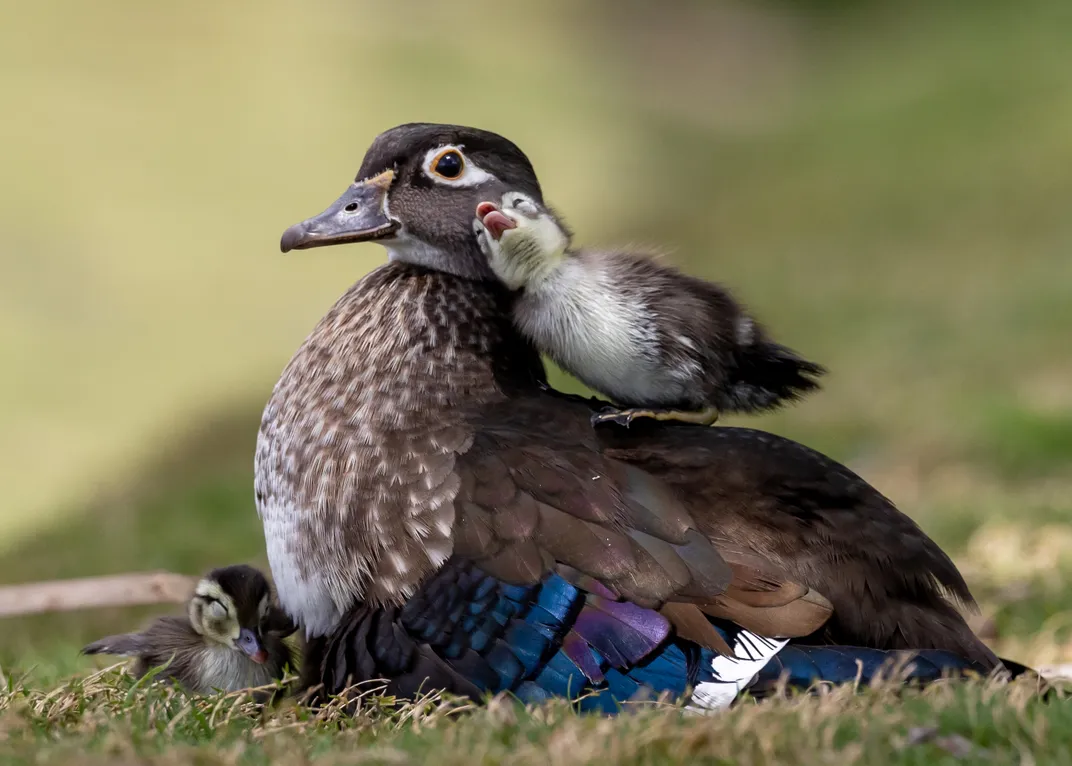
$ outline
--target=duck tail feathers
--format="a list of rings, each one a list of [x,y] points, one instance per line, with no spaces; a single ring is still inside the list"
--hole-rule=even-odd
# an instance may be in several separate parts
[[[776,409],[818,390],[821,386],[817,379],[827,372],[823,366],[805,359],[787,347],[770,341],[760,341],[744,347],[738,352],[736,368],[725,394],[725,399],[720,408],[728,412],[748,413]]]
[[[137,656],[146,649],[142,634],[131,633],[109,636],[95,641],[85,646],[80,652],[85,655],[104,654],[123,656]]]

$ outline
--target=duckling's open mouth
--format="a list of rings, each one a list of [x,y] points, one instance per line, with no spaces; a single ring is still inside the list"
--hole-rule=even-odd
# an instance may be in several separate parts
[[[488,202],[481,202],[476,209],[476,215],[492,238],[498,241],[506,230],[517,228],[517,223],[506,215],[495,204]]]

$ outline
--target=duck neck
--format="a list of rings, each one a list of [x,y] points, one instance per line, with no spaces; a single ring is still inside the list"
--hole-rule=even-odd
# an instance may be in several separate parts
[[[396,261],[371,272],[344,294],[316,327],[293,360],[321,382],[346,383],[347,400],[359,407],[348,415],[351,423],[363,422],[389,428],[398,418],[439,421],[444,415],[442,408],[487,403],[534,387],[545,378],[539,356],[514,329],[509,318],[511,294],[496,281],[469,279]]]

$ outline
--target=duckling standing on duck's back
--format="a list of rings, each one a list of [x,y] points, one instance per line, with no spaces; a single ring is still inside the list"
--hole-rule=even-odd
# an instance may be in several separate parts
[[[157,677],[173,678],[189,691],[204,694],[266,686],[282,678],[287,665],[294,669],[293,655],[283,640],[297,629],[274,602],[268,582],[260,571],[244,564],[214,569],[199,582],[189,603],[187,617],[170,616],[158,618],[142,632],[110,636],[91,643],[82,650],[83,654],[111,654],[138,658],[133,671],[139,678],[155,667],[166,666]]]
[[[611,421],[626,425],[638,416],[712,424],[721,412],[746,413],[774,409],[819,388],[815,379],[826,370],[770,339],[762,328],[725,289],[659,264],[646,255],[620,251],[574,250],[568,230],[551,210],[519,192],[507,192],[498,206],[487,201],[477,205],[473,228],[496,276],[512,290],[522,290],[512,311],[516,326],[539,350],[590,387],[627,408],[595,415],[595,422]]]

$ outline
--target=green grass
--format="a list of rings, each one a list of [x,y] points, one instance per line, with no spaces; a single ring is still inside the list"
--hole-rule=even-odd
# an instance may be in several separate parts
[[[287,703],[274,710],[262,710],[243,693],[191,699],[171,686],[134,683],[131,677],[113,668],[66,682],[47,691],[29,688],[14,679],[0,696],[0,752],[6,764],[83,763],[201,764],[342,763],[477,765],[500,763],[540,765],[711,763],[760,764],[779,762],[802,764],[927,764],[964,762],[1010,763],[1027,757],[1039,764],[1072,764],[1072,709],[1061,695],[1046,702],[1028,682],[1002,687],[979,682],[937,684],[921,692],[896,690],[891,686],[855,691],[850,687],[828,688],[815,697],[786,697],[755,704],[747,700],[730,712],[711,717],[694,716],[669,703],[633,705],[616,718],[576,715],[565,703],[526,708],[503,696],[480,708],[434,695],[404,705],[367,687],[357,708],[343,715],[336,704],[315,712]]]
[[[0,231],[0,353],[6,374],[0,376],[0,580],[10,582],[160,568],[192,573],[239,560],[264,564],[263,539],[252,501],[251,456],[260,408],[287,357],[334,297],[383,256],[376,248],[338,248],[282,259],[275,247],[282,228],[324,207],[351,178],[373,134],[412,118],[477,124],[508,134],[530,153],[550,200],[566,213],[583,243],[657,242],[690,271],[726,282],[787,343],[831,368],[825,391],[784,412],[743,422],[791,436],[844,461],[909,513],[954,557],[982,605],[973,623],[1001,655],[1032,664],[1072,662],[1072,215],[1072,75],[1067,3],[1061,0],[953,2],[762,4],[681,3],[670,15],[662,3],[558,0],[517,8],[476,0],[449,11],[429,0],[345,12],[334,2],[134,6],[114,0],[80,8],[47,0],[13,5],[0,29],[0,81],[11,116],[0,122]],[[283,709],[262,718],[236,698],[194,702],[168,688],[132,689],[130,680],[77,655],[83,642],[136,625],[161,610],[135,608],[6,620],[0,628],[0,754],[5,762],[196,763],[324,762],[459,763],[815,763],[1072,762],[1068,703],[1042,703],[1025,688],[945,687],[897,696],[888,691],[752,704],[707,721],[664,708],[609,721],[576,716],[564,708],[461,710],[435,700],[397,711],[373,700],[353,721]],[[977,748],[963,760],[941,748],[956,734]],[[913,727],[937,727],[936,740],[908,746]]]

